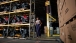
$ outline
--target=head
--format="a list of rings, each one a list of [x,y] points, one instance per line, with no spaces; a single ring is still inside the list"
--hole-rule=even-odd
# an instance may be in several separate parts
[[[36,19],[37,20],[39,20],[38,16]]]

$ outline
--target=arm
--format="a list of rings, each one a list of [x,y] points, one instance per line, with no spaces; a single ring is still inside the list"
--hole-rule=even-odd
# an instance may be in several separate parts
[[[36,20],[35,22],[35,27],[36,25]]]
[[[40,27],[42,24],[41,19],[40,21]]]

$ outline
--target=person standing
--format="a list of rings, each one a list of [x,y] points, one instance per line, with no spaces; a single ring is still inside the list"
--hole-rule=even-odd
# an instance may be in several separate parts
[[[40,30],[41,24],[41,22],[39,18],[37,16],[35,24],[36,26],[36,30],[37,38],[41,36],[41,31],[40,33],[41,28]]]

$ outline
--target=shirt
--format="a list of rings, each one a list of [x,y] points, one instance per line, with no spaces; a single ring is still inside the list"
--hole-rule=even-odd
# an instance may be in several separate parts
[[[36,24],[40,24],[40,20],[36,20]]]

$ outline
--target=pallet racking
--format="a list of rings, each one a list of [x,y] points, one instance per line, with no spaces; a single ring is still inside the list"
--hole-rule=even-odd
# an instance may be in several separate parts
[[[11,18],[11,16],[13,16],[13,15],[20,15],[21,16],[21,14],[23,14],[23,13],[27,13],[28,16],[29,16],[29,20],[28,20],[29,22],[28,23],[22,23],[22,22],[21,23],[10,23],[10,21],[9,20],[7,24],[3,24],[4,23],[0,24],[0,27],[8,27],[9,28],[9,27],[20,27],[20,26],[30,27],[28,28],[29,29],[29,39],[31,35],[30,33],[31,33],[31,29],[34,29],[34,21],[35,21],[35,0],[23,0],[24,2],[27,2],[29,4],[30,8],[24,9],[24,8],[20,8],[13,11],[11,11],[11,8],[12,8],[12,4],[14,4],[15,2],[19,2],[22,3],[22,1],[21,0],[9,0],[9,1],[3,1],[3,2],[0,2],[0,6],[2,6],[2,5],[7,5],[8,4],[10,7],[9,11],[7,12],[7,11],[2,11],[2,12],[0,12],[0,15],[1,17],[6,15],[8,16],[8,18]],[[31,5],[34,4],[34,6]],[[33,30],[33,33],[34,33],[34,30]],[[31,26],[32,23],[33,25]],[[33,28],[30,28],[33,27]],[[9,32],[7,31],[7,32]],[[33,34],[34,35],[34,34]],[[7,36],[8,37],[8,36]],[[33,37],[34,37],[34,36]]]

